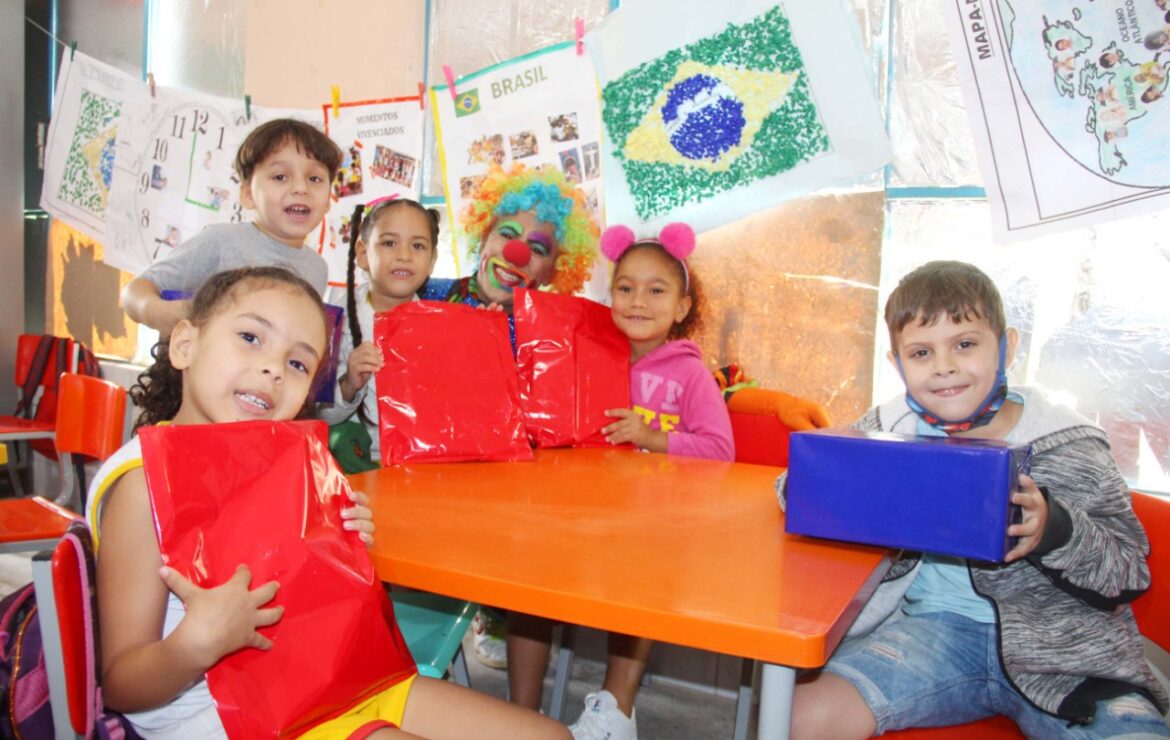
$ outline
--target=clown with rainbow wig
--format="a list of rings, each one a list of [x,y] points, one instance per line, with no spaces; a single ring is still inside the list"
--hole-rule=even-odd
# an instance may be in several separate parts
[[[596,253],[599,231],[588,211],[583,193],[565,180],[561,172],[553,167],[531,168],[516,163],[508,171],[494,166],[476,187],[470,204],[461,215],[460,222],[468,244],[468,254],[475,259],[477,269],[473,275],[454,281],[432,280],[423,297],[473,305],[498,305],[510,314],[515,288],[543,288],[569,295],[580,290],[589,276]]]

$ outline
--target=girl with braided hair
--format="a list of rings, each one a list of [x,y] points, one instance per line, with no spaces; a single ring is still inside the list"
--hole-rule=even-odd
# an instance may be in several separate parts
[[[339,355],[340,372],[334,394],[334,404],[319,409],[318,416],[331,425],[343,422],[356,414],[371,437],[370,455],[371,467],[379,458],[377,397],[372,376],[384,364],[381,353],[371,340],[375,313],[384,312],[416,299],[418,292],[428,280],[436,262],[439,214],[410,199],[390,197],[357,206],[351,221],[346,293],[346,319]],[[368,273],[368,282],[356,284],[356,267]]]

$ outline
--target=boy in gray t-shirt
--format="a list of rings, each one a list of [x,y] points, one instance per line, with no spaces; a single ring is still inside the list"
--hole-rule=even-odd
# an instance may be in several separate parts
[[[327,265],[321,256],[303,245],[307,236],[319,226],[328,208],[332,181],[340,164],[342,152],[330,139],[312,125],[291,119],[278,119],[259,126],[248,135],[236,155],[235,168],[241,182],[241,204],[257,211],[254,223],[211,225],[183,244],[170,257],[151,266],[123,289],[121,297],[124,309],[130,318],[158,330],[163,337],[189,313],[189,299],[164,300],[163,291],[192,295],[208,277],[220,271],[247,266],[282,266],[301,276],[323,294],[327,285]]]

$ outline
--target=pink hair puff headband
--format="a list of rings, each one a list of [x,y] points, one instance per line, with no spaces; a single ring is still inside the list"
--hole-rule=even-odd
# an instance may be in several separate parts
[[[684,293],[689,292],[689,271],[685,260],[694,252],[696,241],[693,229],[687,223],[673,222],[663,227],[657,238],[637,240],[632,229],[624,225],[611,226],[603,232],[600,242],[600,252],[615,264],[631,247],[641,244],[655,244],[662,247],[667,253],[679,261],[683,268],[684,276]]]

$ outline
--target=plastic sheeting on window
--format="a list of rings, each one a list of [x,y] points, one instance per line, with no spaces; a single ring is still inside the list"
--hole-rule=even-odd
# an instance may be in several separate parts
[[[888,128],[896,157],[888,183],[894,187],[945,187],[982,185],[983,179],[978,167],[973,139],[959,83],[958,74],[942,9],[934,0],[906,0],[893,4],[891,87]]]
[[[148,72],[153,72],[158,84],[186,88],[209,94],[231,97],[244,96],[245,27],[247,0],[148,0]]]
[[[1131,484],[1145,489],[1170,490],[1170,290],[1170,242],[1167,238],[1170,213],[1116,221],[1094,229],[1082,229],[1004,247],[992,244],[988,207],[985,201],[949,200],[894,201],[887,205],[887,233],[882,252],[881,288],[876,333],[876,403],[904,391],[896,372],[884,359],[890,342],[879,312],[900,278],[917,266],[934,259],[958,259],[978,265],[997,283],[1003,295],[1008,322],[1022,334],[1016,359],[1009,375],[1011,383],[1042,386],[1048,393],[1101,425],[1109,433],[1115,459]]]

